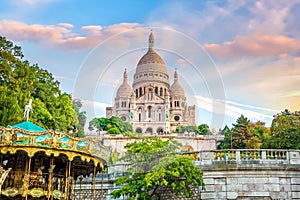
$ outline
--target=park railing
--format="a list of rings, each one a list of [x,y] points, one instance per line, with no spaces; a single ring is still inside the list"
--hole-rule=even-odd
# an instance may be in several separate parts
[[[223,162],[226,163],[235,163],[240,164],[247,163],[266,164],[270,163],[279,164],[300,164],[300,150],[274,149],[228,149],[226,150],[206,150],[190,152],[186,152],[183,154],[192,154],[195,159],[195,164],[206,165]]]

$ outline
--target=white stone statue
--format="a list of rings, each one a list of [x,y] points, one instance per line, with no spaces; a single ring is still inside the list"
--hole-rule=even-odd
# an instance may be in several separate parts
[[[28,105],[25,106],[24,115],[23,117],[27,119],[25,120],[28,121],[30,112],[32,109],[32,99],[29,99],[29,101]]]

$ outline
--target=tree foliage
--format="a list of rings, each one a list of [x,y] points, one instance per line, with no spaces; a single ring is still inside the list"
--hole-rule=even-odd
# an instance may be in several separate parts
[[[155,190],[160,187],[170,187],[174,191],[176,195],[183,194],[187,197],[193,196],[192,186],[204,186],[203,177],[203,173],[192,163],[192,159],[188,156],[179,155],[175,153],[180,149],[181,145],[173,139],[171,139],[164,141],[158,138],[145,138],[126,145],[127,151],[122,160],[126,162],[131,162],[131,166],[128,171],[132,173],[131,177],[124,176],[117,179],[115,183],[122,186],[121,188],[112,192],[113,198],[118,198],[125,195],[131,199],[153,199],[154,195],[158,195]]]
[[[231,136],[232,144],[232,148],[239,149],[241,149],[246,148],[246,144],[251,137],[251,134],[249,128],[248,128],[250,124],[250,120],[242,115],[237,119],[236,124],[233,124],[233,128],[231,130]]]
[[[79,99],[74,99],[72,100],[73,116],[74,120],[73,125],[74,123],[74,129],[78,130],[77,131],[77,136],[80,137],[84,137],[85,135],[84,131],[84,127],[86,122],[87,117],[86,115],[86,111],[81,111],[82,105],[81,100]]]
[[[209,131],[209,126],[206,124],[201,124],[198,126],[177,126],[175,130],[176,133],[183,133],[187,132],[190,133],[194,133],[192,132],[202,135],[206,135],[211,134],[210,129]]]
[[[96,118],[92,119],[89,123],[89,130],[95,130],[95,128],[97,132],[103,131],[107,131],[108,134],[120,134],[130,132],[134,131],[133,130],[131,124],[130,124],[127,122],[126,122],[121,118],[114,116],[110,117],[112,118],[106,118],[100,117],[102,118]]]
[[[198,134],[202,135],[206,135],[210,134],[209,126],[206,124],[200,124],[198,127]]]
[[[262,141],[266,140],[269,136],[269,128],[265,127],[265,122],[258,121],[256,122],[251,122],[248,118],[243,115],[241,115],[231,129],[226,129],[224,132],[224,139],[218,147],[218,148],[223,149],[245,149],[243,148],[250,149],[258,149],[262,146]]]
[[[0,104],[0,122],[2,126],[12,125],[20,122],[24,120],[23,115],[24,108],[30,99],[32,99],[32,105],[33,109],[29,120],[47,129],[59,129],[65,131],[73,122],[73,112],[70,95],[61,92],[59,88],[59,82],[55,80],[51,73],[41,68],[36,64],[30,64],[29,61],[23,59],[24,56],[21,50],[21,47],[15,45],[11,42],[0,36],[0,91],[1,95]]]
[[[268,139],[263,142],[263,148],[284,149],[300,149],[300,112],[295,112],[293,113],[288,110],[286,110],[282,112],[275,115],[272,121],[271,127],[270,131],[271,131],[270,136]]]

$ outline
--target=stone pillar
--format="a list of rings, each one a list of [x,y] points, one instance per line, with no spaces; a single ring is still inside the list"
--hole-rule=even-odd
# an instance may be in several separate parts
[[[238,164],[240,161],[240,151],[238,150],[236,150],[236,160]]]
[[[266,151],[264,150],[262,150],[262,162],[266,161]]]

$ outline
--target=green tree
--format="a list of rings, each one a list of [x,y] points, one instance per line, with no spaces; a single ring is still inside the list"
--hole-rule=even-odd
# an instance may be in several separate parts
[[[6,40],[6,38],[0,36],[0,89],[1,93],[0,108],[0,121],[2,126],[12,125],[20,122],[25,119],[22,118],[25,105],[28,103],[29,99],[33,99],[32,104],[33,110],[30,117],[30,121],[39,124],[39,125],[48,129],[58,129],[65,132],[73,121],[71,101],[70,95],[61,92],[59,88],[59,82],[54,79],[51,73],[41,68],[36,64],[30,64],[28,60],[23,60],[24,55],[23,54],[20,47],[15,45],[10,41]]]
[[[175,130],[176,133],[184,133],[186,130],[185,126],[177,126]]]
[[[211,134],[210,133],[209,126],[206,124],[200,124],[198,127],[198,134],[205,135]]]
[[[233,124],[233,128],[231,130],[231,138],[232,148],[237,149],[241,149],[246,148],[246,144],[251,137],[251,133],[249,129],[250,121],[248,120],[249,119],[243,116],[245,115],[242,115],[237,119],[236,124]]]
[[[190,133],[193,132],[197,133],[198,131],[198,127],[196,126],[177,126],[175,130],[176,133],[182,133],[186,132]]]
[[[262,141],[266,140],[269,136],[270,132],[270,129],[265,126],[265,122],[259,121],[258,121],[254,123],[250,122],[249,127],[249,129],[251,133],[251,137],[246,144],[246,148],[254,149],[258,149],[261,147],[262,143]]]
[[[180,149],[180,144],[172,139],[165,141],[158,138],[143,138],[139,141],[126,145],[127,151],[122,160],[127,162],[131,162],[131,167],[129,168],[129,172],[133,173],[132,176],[126,176],[120,177],[115,181],[116,185],[122,185],[122,187],[112,192],[113,198],[119,198],[123,195],[129,196],[129,199],[153,199],[154,195],[158,195],[155,190],[160,187],[171,187],[177,196],[182,193],[187,197],[193,196],[192,186],[204,186],[203,177],[203,173],[192,163],[192,159],[188,156],[179,155],[175,153]]]
[[[224,139],[218,146],[219,149],[242,148],[253,149],[258,149],[262,146],[262,141],[267,140],[269,137],[270,129],[266,127],[265,126],[265,122],[260,121],[254,122],[250,122],[247,118],[242,115],[241,117],[237,119],[237,124],[233,124],[234,127],[230,130],[228,127],[223,130],[224,135]]]
[[[218,145],[218,149],[231,149],[232,147],[232,138],[231,131],[228,127],[228,129],[225,129],[224,132],[224,140]]]
[[[262,146],[263,148],[282,149],[300,149],[300,114],[299,112],[295,112],[293,113],[288,110],[286,110],[274,116],[270,130],[270,136],[268,139],[264,140]]]
[[[73,116],[73,123],[77,130],[78,131],[77,136],[80,137],[84,137],[85,135],[84,131],[84,127],[86,122],[87,117],[86,115],[86,111],[81,111],[82,105],[81,100],[79,99],[74,99],[72,100]]]
[[[133,130],[131,124],[130,124],[127,122],[126,122],[121,118],[114,116],[110,117],[112,118],[106,118],[100,117],[102,118],[96,118],[92,119],[89,123],[89,130],[91,130],[91,131],[96,129],[97,132],[103,131],[107,131],[108,134],[121,134],[134,131]]]

